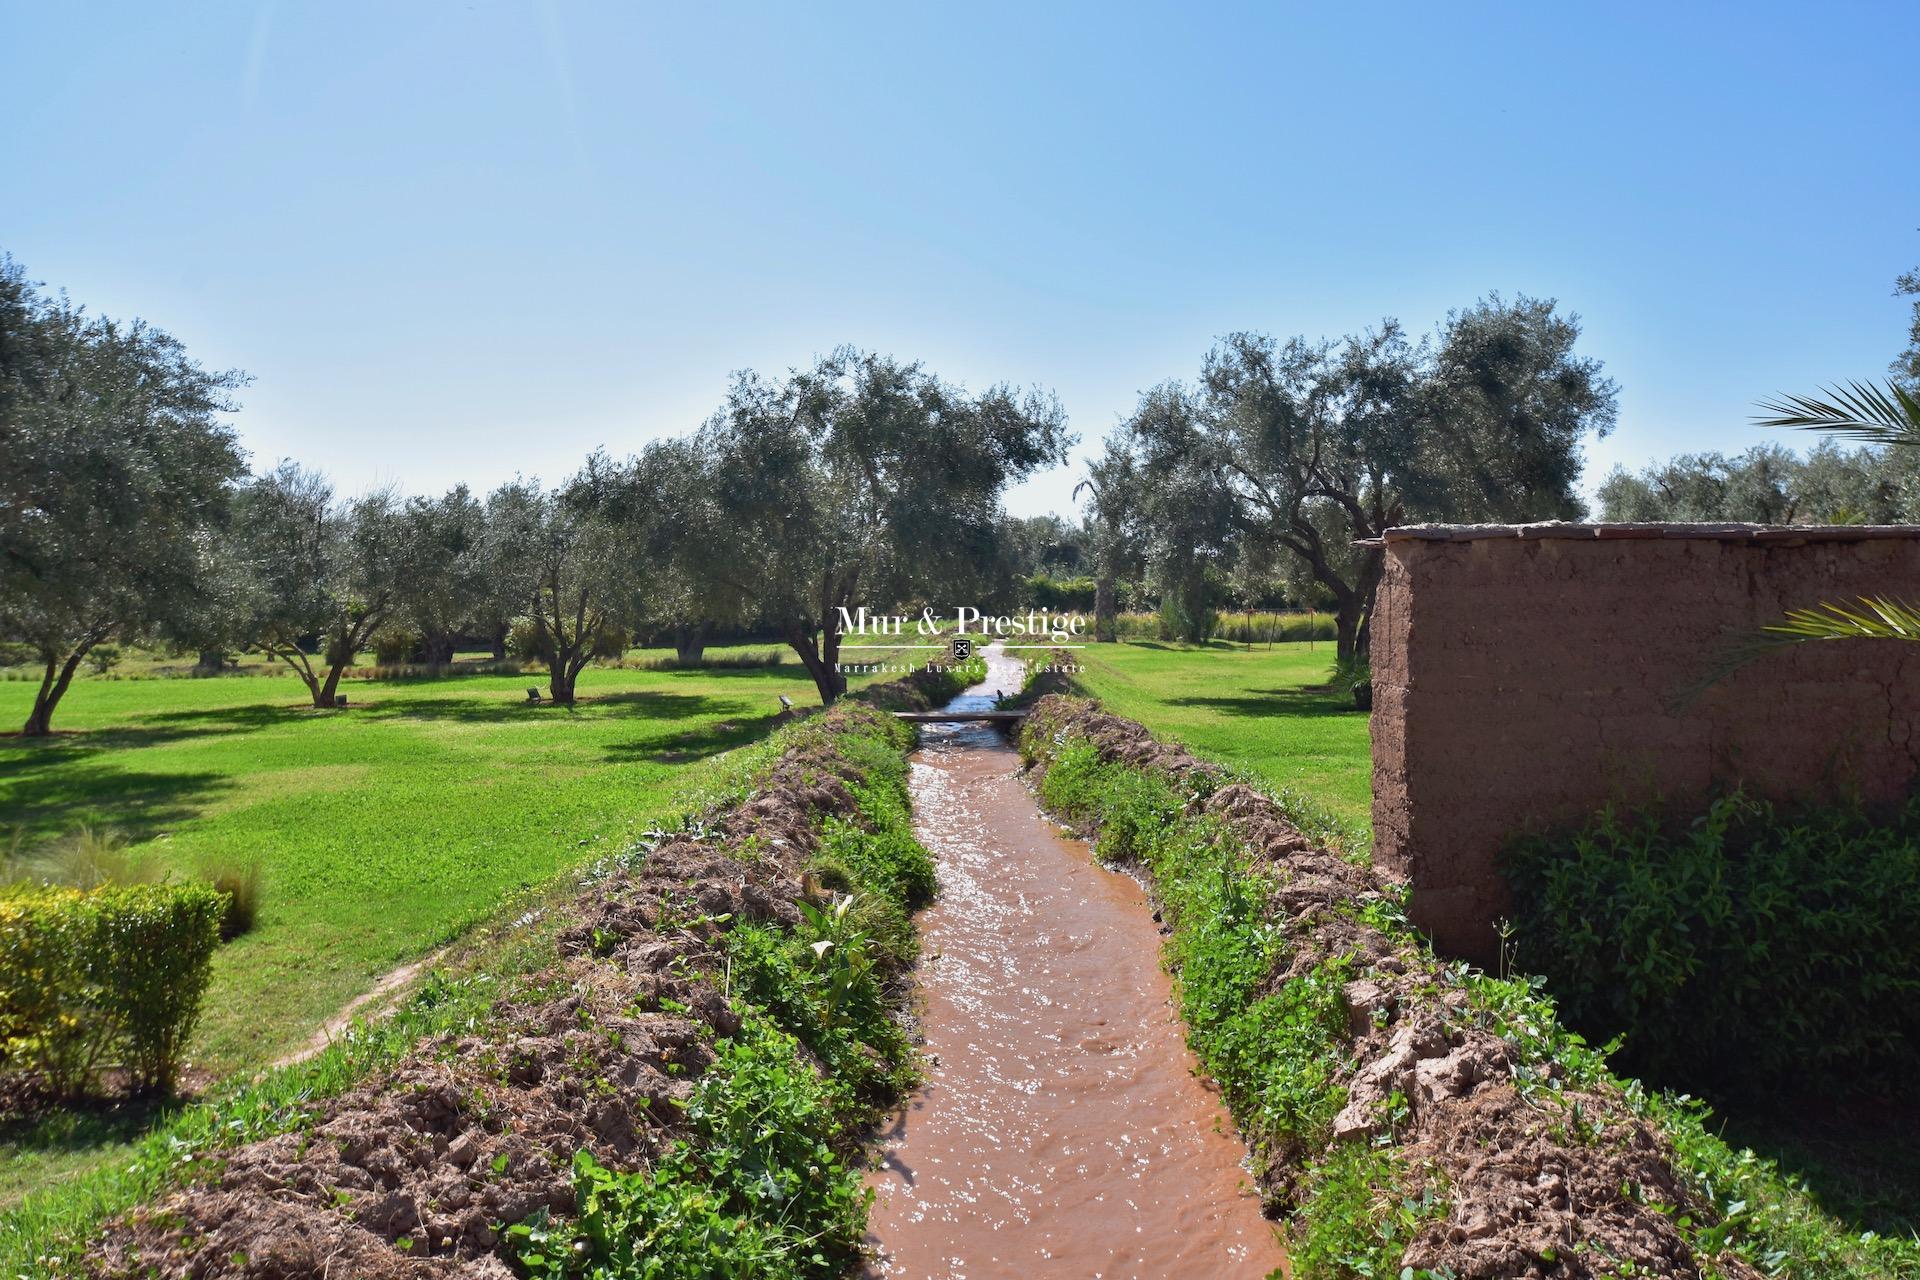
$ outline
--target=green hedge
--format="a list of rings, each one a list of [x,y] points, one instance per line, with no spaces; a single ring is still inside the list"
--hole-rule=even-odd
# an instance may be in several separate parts
[[[1737,792],[1685,825],[1654,812],[1622,813],[1610,808],[1573,834],[1524,840],[1509,852],[1507,867],[1515,898],[1515,953],[1521,967],[1544,974],[1569,1021],[1588,1033],[1625,1036],[1625,1059],[1656,1077],[1756,1089],[1816,1072],[1841,1077],[1911,1061],[1920,1038],[1920,800],[1881,820],[1854,804],[1791,813]]]
[[[84,1092],[104,1065],[124,1065],[136,1090],[164,1090],[174,1083],[208,980],[226,895],[202,883],[107,886],[86,892],[64,888],[30,889],[0,898],[0,1070],[28,1077],[53,1093],[65,1096]]]

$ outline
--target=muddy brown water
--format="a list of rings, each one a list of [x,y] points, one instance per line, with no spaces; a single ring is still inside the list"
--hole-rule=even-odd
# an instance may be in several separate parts
[[[1246,1153],[1219,1098],[1202,1079],[1176,1017],[1150,901],[1135,880],[1099,867],[1086,843],[1064,836],[1046,819],[1017,775],[1018,755],[997,730],[987,726],[928,726],[911,764],[916,831],[938,862],[940,897],[919,918],[924,954],[917,978],[928,1078],[882,1134],[869,1234],[876,1258],[869,1275],[930,1280],[1062,1277],[1143,1280],[1202,1275],[1214,1280],[1266,1277],[1284,1261],[1273,1224],[1263,1218],[1242,1163]],[[1021,667],[995,648],[988,680],[952,703],[952,710],[991,707],[994,693],[1019,688]]]

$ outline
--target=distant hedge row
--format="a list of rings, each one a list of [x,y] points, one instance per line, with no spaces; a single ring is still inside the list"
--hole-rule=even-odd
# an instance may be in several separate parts
[[[1253,645],[1320,640],[1333,641],[1337,633],[1337,619],[1330,613],[1258,611],[1252,614],[1216,612],[1206,619],[1203,629],[1210,639]],[[1164,640],[1171,638],[1171,629],[1159,613],[1121,613],[1116,620],[1118,635],[1123,640],[1150,639]]]
[[[1715,801],[1699,816],[1606,810],[1577,832],[1522,841],[1508,854],[1518,964],[1545,975],[1568,1020],[1590,1036],[1623,1035],[1625,1060],[1659,1078],[1763,1089],[1788,1081],[1841,1080],[1911,1062],[1920,1036],[1920,797],[1894,815],[1876,815],[1853,803],[1789,812],[1738,791]]]
[[[53,887],[26,889],[0,896],[0,1074],[29,1081],[63,1097],[86,1092],[104,1067],[123,1066],[134,1090],[165,1090],[175,1082],[209,977],[227,894],[198,882],[106,886],[88,891]]]

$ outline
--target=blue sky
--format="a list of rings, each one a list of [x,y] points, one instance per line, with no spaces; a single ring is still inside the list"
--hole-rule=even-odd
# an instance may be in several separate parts
[[[698,425],[737,367],[779,370],[846,341],[913,357],[974,388],[1002,380],[1055,388],[1088,450],[1153,382],[1192,374],[1213,337],[1238,328],[1332,336],[1396,315],[1417,332],[1490,290],[1554,297],[1586,319],[1584,346],[1621,384],[1621,428],[1590,452],[1590,482],[1612,464],[1763,439],[1747,422],[1755,398],[1882,371],[1903,343],[1906,303],[1891,296],[1894,275],[1920,264],[1920,92],[1912,72],[1920,5],[1393,5],[1123,6],[18,4],[0,1],[0,243],[37,277],[112,315],[140,314],[178,333],[205,362],[252,372],[239,425],[258,466],[288,455],[325,468],[348,491],[394,480],[415,493],[528,473],[557,479],[597,444],[621,453]],[[1027,483],[1011,499],[1020,514],[1066,507],[1072,468]]]

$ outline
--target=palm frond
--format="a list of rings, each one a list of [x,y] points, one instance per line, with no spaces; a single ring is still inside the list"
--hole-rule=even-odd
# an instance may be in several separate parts
[[[1772,401],[1762,401],[1758,407],[1768,415],[1756,418],[1757,425],[1821,431],[1876,444],[1920,447],[1920,397],[1900,386],[1890,383],[1884,386],[1856,381],[1826,389],[1818,396],[1788,396]]]
[[[1788,611],[1785,622],[1768,626],[1763,630],[1792,642],[1819,640],[1876,638],[1920,641],[1920,609],[1904,601],[1886,598],[1861,597],[1858,609],[1830,602],[1811,608]]]

